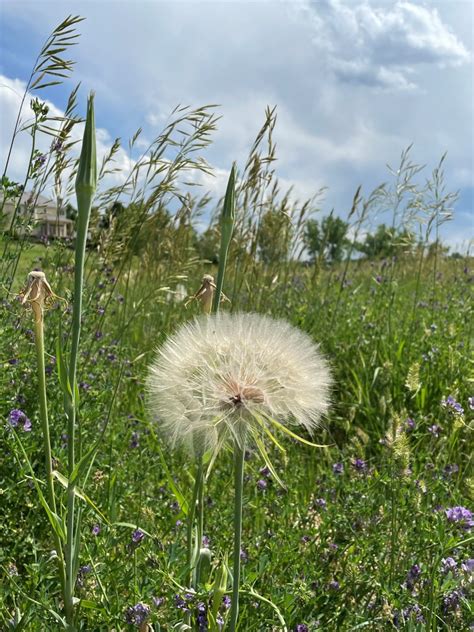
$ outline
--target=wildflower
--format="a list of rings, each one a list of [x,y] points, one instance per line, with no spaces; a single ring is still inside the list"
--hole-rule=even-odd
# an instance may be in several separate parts
[[[340,586],[338,581],[334,580],[332,580],[329,584],[329,588],[336,591],[340,589],[339,588]]]
[[[366,462],[362,459],[358,458],[354,460],[352,464],[355,470],[361,472],[366,470],[367,466]]]
[[[150,607],[146,604],[140,602],[133,606],[128,607],[125,613],[125,619],[128,624],[140,626],[146,621],[150,614]]]
[[[145,536],[145,534],[139,529],[137,529],[132,532],[131,540],[132,538],[132,545],[138,546],[143,540]]]
[[[132,433],[131,439],[129,443],[129,447],[133,449],[139,447],[139,433],[135,431],[135,432]]]
[[[470,397],[468,398],[469,408],[472,410],[474,410],[474,397]]]
[[[224,609],[225,610],[229,610],[231,606],[231,600],[230,596],[226,595],[224,595],[222,601],[222,606]]]
[[[468,574],[473,574],[474,572],[474,559],[470,558],[461,563],[461,567],[462,571]]]
[[[309,632],[309,629],[307,625],[305,624],[297,624],[295,628],[294,627],[295,632]]]
[[[405,422],[405,432],[410,432],[414,430],[415,428],[415,421],[411,418],[407,418]]]
[[[455,523],[467,529],[469,529],[474,526],[474,522],[472,512],[466,508],[461,506],[455,506],[455,507],[446,509],[445,511],[448,522]]]
[[[315,506],[316,506],[322,509],[325,509],[327,504],[325,500],[323,498],[319,498],[314,501]]]
[[[152,600],[155,607],[158,608],[164,603],[165,599],[164,597],[152,597]]]
[[[457,568],[457,563],[455,559],[451,557],[446,557],[448,558],[443,558],[441,561],[441,569],[443,574],[448,574],[449,572],[454,573]]]
[[[99,525],[97,524],[96,524],[92,527],[91,531],[92,535],[96,536],[99,535],[99,534],[101,530]]]
[[[286,431],[285,425],[301,424],[310,432],[317,427],[320,417],[328,409],[331,378],[327,364],[314,343],[307,335],[285,322],[254,314],[221,314],[205,316],[184,325],[165,343],[151,367],[148,382],[149,399],[152,412],[173,444],[182,443],[195,450],[217,448],[230,438],[242,446],[248,429],[253,436],[265,427],[275,426]]]
[[[451,394],[447,398],[442,400],[441,402],[442,406],[446,408],[454,413],[459,415],[463,415],[464,414],[464,410],[460,403],[459,404]]]
[[[24,432],[30,432],[32,428],[32,425],[30,420],[22,410],[18,409],[14,409],[9,412],[8,421],[9,425],[13,428],[17,428],[21,424]]]
[[[266,489],[268,485],[266,481],[263,479],[261,479],[257,481],[257,488],[262,491]]]
[[[443,609],[445,613],[459,609],[459,602],[462,595],[462,590],[454,590],[444,596],[443,601]]]
[[[433,424],[432,426],[428,427],[428,432],[434,436],[434,437],[438,438],[441,430],[440,426]]]
[[[333,464],[332,469],[333,467],[333,471],[335,474],[339,474],[343,473],[344,469],[344,468],[343,464],[338,462],[338,463]]]

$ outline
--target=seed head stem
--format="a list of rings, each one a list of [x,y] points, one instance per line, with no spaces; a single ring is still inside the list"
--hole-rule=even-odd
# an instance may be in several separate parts
[[[234,448],[234,484],[235,490],[234,513],[234,539],[233,562],[233,585],[231,613],[229,632],[235,632],[237,624],[239,611],[239,589],[240,585],[241,553],[242,519],[243,497],[244,460],[245,452],[245,436],[240,445],[236,442]]]

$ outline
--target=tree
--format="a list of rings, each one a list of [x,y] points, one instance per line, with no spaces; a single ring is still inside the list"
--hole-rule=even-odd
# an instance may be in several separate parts
[[[219,232],[216,227],[210,226],[198,237],[197,248],[200,258],[211,262],[212,264],[217,265],[219,262],[220,238]]]
[[[289,254],[293,229],[290,217],[285,213],[279,210],[270,209],[264,213],[259,224],[257,236],[257,242],[260,259],[266,264],[278,263],[287,259]]]
[[[342,260],[347,243],[348,245],[347,235],[349,224],[340,218],[334,216],[332,213],[321,220],[321,225],[317,220],[311,219],[306,222],[304,237],[305,244],[309,253],[314,260],[319,258],[329,262],[337,262]]]
[[[412,232],[406,229],[398,229],[387,227],[384,223],[377,227],[375,233],[366,235],[365,241],[357,246],[359,251],[366,255],[369,259],[376,258],[381,258],[393,256],[413,249],[415,242],[415,238]]]

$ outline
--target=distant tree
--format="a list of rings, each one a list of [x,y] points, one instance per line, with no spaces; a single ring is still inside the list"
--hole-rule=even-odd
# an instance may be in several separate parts
[[[367,256],[369,259],[389,257],[403,253],[412,252],[416,245],[416,240],[414,234],[407,229],[397,229],[381,224],[377,228],[373,234],[367,234],[365,240],[362,244],[358,244],[358,250]]]
[[[207,260],[216,265],[219,263],[220,236],[217,228],[211,226],[198,236],[197,243],[197,249],[201,259]]]
[[[306,223],[304,238],[306,248],[313,259],[322,259],[329,262],[337,262],[342,260],[347,243],[348,245],[347,235],[349,224],[340,218],[334,216],[332,213],[323,219],[320,224],[317,220],[309,219]]]
[[[437,240],[429,244],[428,249],[427,256],[431,258],[435,256],[442,257],[447,255],[449,251],[449,247],[443,245],[440,241],[441,240]]]
[[[260,259],[266,264],[278,263],[287,259],[289,254],[293,229],[290,217],[285,213],[278,210],[270,209],[263,214],[258,228],[257,243]]]

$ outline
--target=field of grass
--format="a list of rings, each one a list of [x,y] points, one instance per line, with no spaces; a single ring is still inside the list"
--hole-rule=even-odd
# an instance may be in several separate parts
[[[425,261],[419,278],[413,259],[402,257],[394,261],[351,262],[341,283],[342,271],[334,267],[315,274],[312,268],[298,266],[284,285],[277,281],[271,288],[264,269],[222,309],[256,311],[286,319],[311,335],[328,357],[335,377],[332,410],[315,438],[329,448],[311,448],[281,436],[286,455],[268,446],[275,468],[285,484],[280,487],[256,451],[247,452],[242,555],[243,575],[240,630],[468,629],[473,620],[469,594],[472,577],[472,541],[467,520],[449,509],[472,506],[472,380],[468,377],[472,366],[472,261],[442,260],[433,276],[433,261]],[[210,602],[215,574],[232,552],[232,454],[221,452],[210,475],[205,494],[204,533],[213,557],[210,575],[193,595],[185,585],[185,518],[180,495],[190,501],[193,468],[186,454],[170,452],[144,406],[144,382],[153,351],[179,324],[199,311],[198,303],[186,307],[170,293],[181,283],[190,295],[198,288],[203,266],[196,262],[184,280],[174,265],[152,272],[134,265],[120,277],[115,266],[90,267],[85,292],[82,348],[78,375],[84,451],[107,425],[86,489],[96,509],[84,502],[82,549],[76,594],[81,600],[81,630],[126,630],[127,609],[142,602],[151,608],[147,621],[153,630],[173,630],[188,609],[196,613]],[[61,611],[48,522],[41,511],[27,464],[6,422],[2,432],[0,561],[3,575],[0,608],[1,629],[59,630],[51,613]],[[19,407],[32,421],[31,431],[18,434],[40,479],[42,458],[31,315],[10,295],[1,305],[2,418],[6,421],[11,410]],[[61,302],[45,314],[48,388],[54,464],[63,474],[67,448],[66,427],[55,364],[55,343],[66,338],[70,324],[70,309]],[[72,251],[54,245],[42,250],[41,264],[56,295],[70,299]],[[17,610],[23,623],[9,628]],[[443,403],[450,395],[464,409]],[[228,287],[237,271],[230,265]]]

